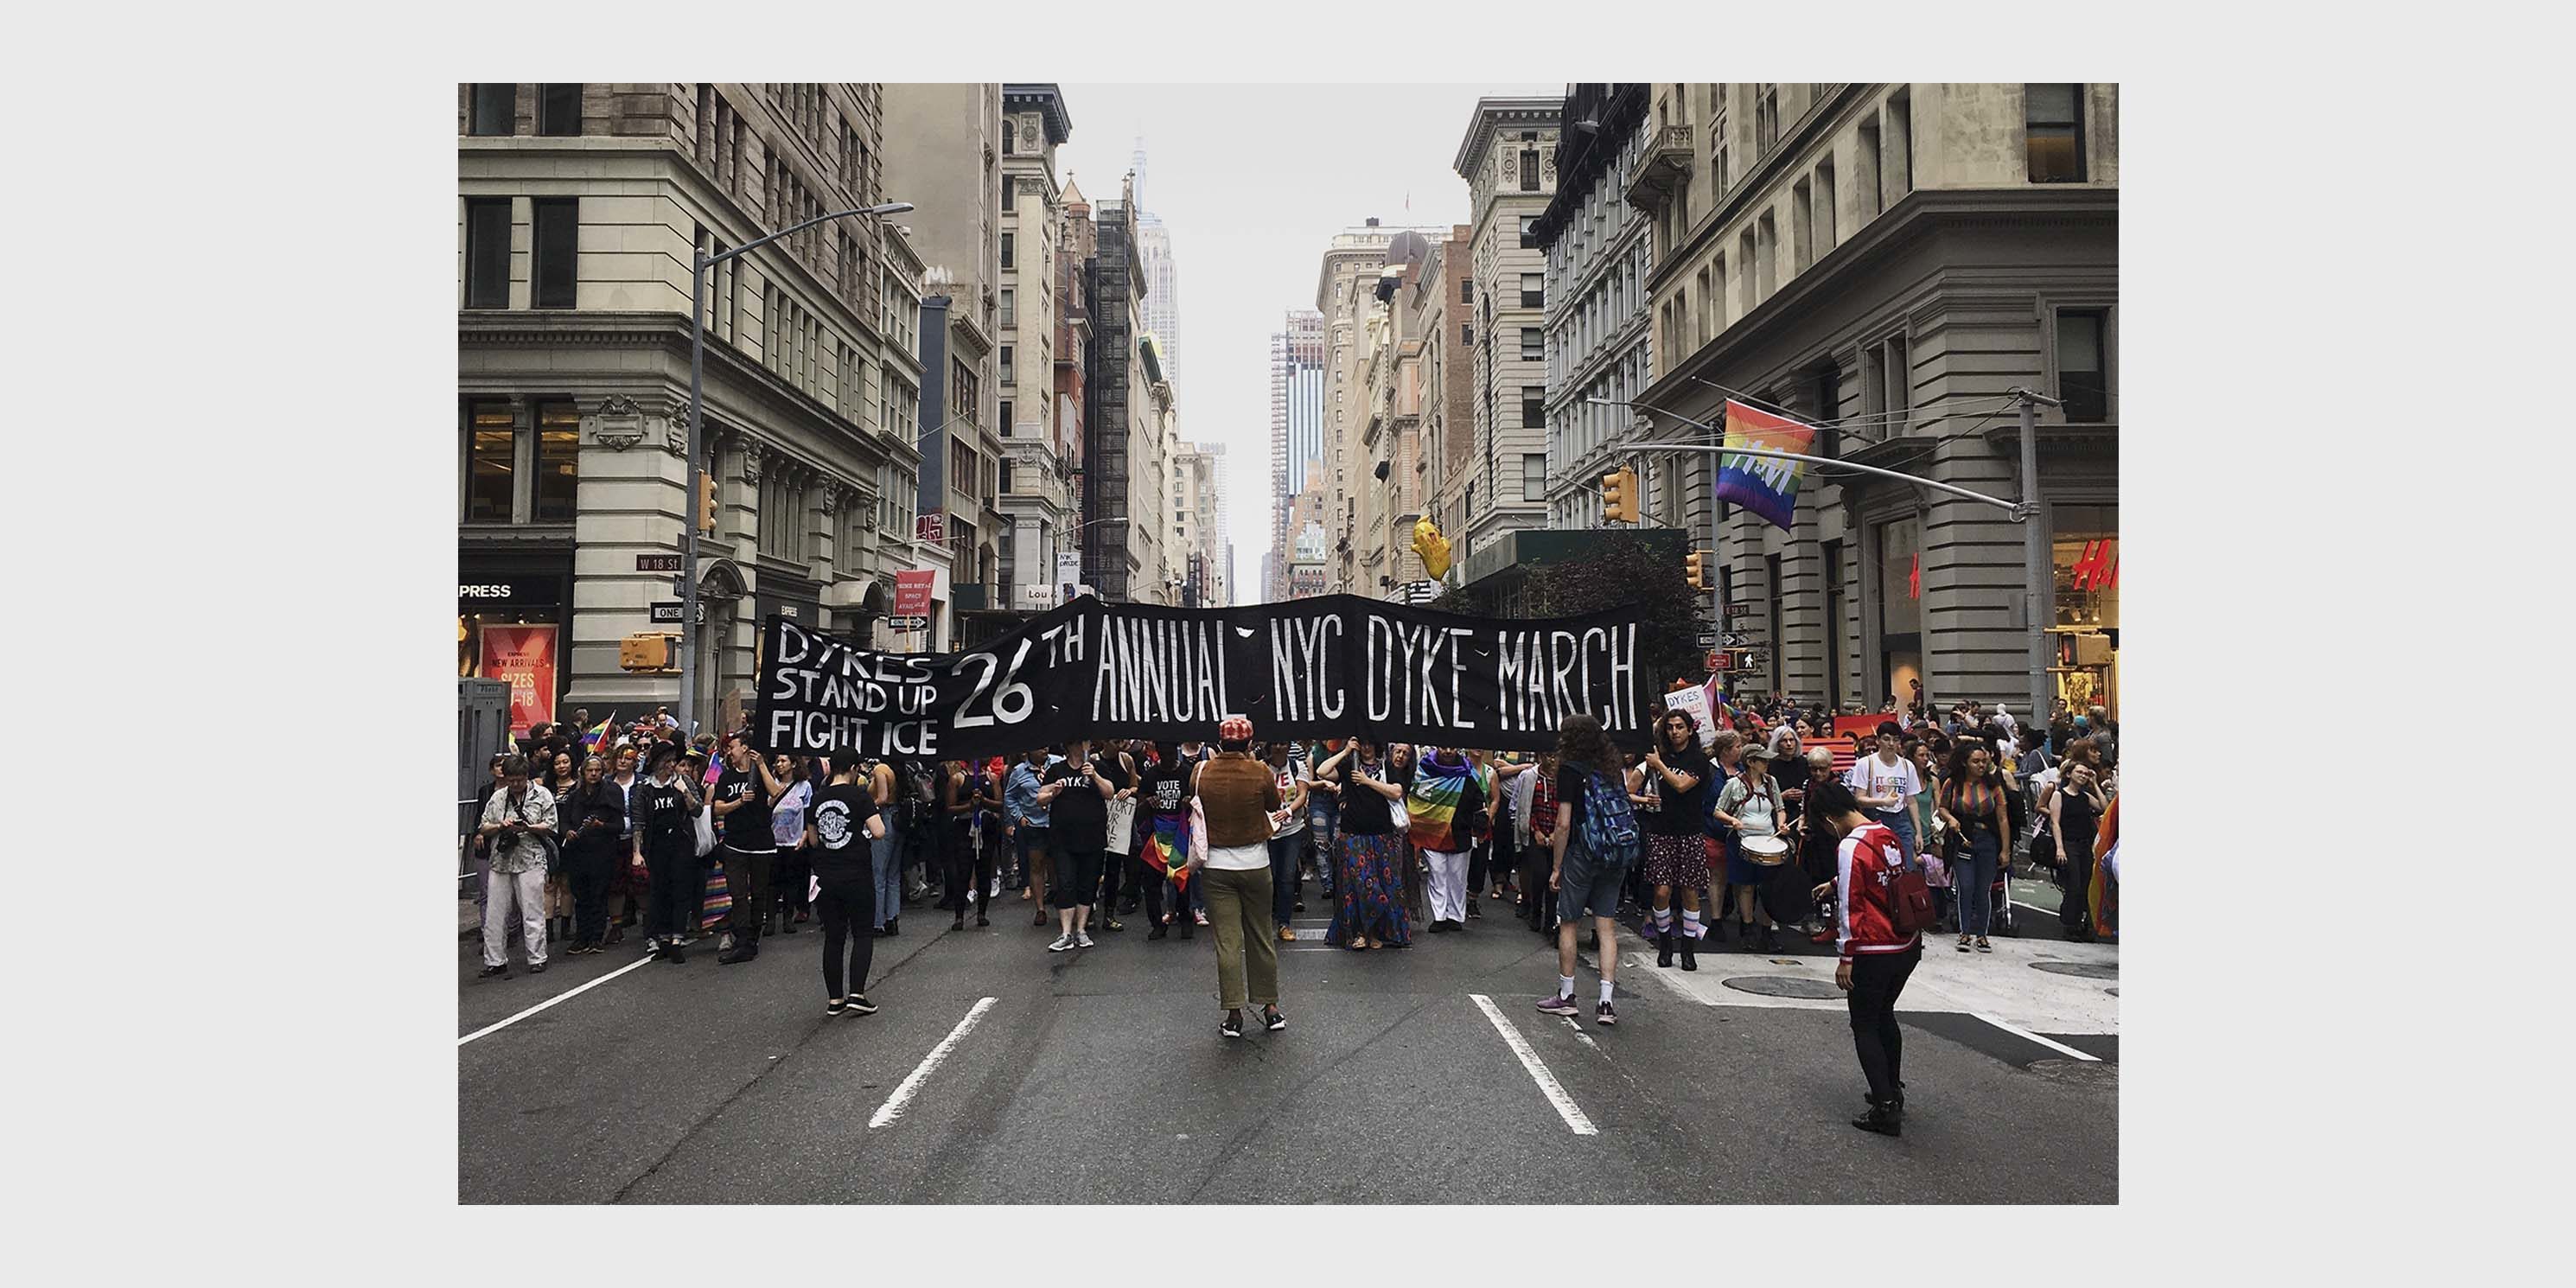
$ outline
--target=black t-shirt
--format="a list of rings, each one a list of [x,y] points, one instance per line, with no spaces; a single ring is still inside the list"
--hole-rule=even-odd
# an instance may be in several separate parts
[[[1651,835],[1678,836],[1704,834],[1707,803],[1713,790],[1722,789],[1723,782],[1711,783],[1720,774],[1708,757],[1695,746],[1665,757],[1665,763],[1673,772],[1694,777],[1698,780],[1688,792],[1675,792],[1662,775],[1648,769],[1649,791],[1660,798],[1661,808],[1641,813],[1642,830]]]
[[[1394,831],[1392,809],[1398,805],[1373,788],[1361,785],[1356,776],[1363,772],[1378,780],[1402,785],[1409,781],[1409,774],[1392,775],[1383,762],[1373,768],[1363,769],[1353,760],[1345,760],[1330,776],[1343,784],[1340,830],[1355,835],[1383,835]]]
[[[717,819],[721,840],[729,847],[746,852],[775,851],[776,843],[772,830],[770,798],[757,768],[749,772],[728,768],[715,784],[715,802],[740,801],[745,802]]]
[[[808,817],[818,845],[810,853],[814,876],[824,880],[869,879],[873,874],[870,845],[865,823],[879,812],[867,788],[854,784],[832,783],[820,789]]]
[[[676,776],[667,784],[658,784],[648,778],[639,778],[635,785],[636,816],[649,844],[657,844],[686,836],[692,825],[688,799],[681,779]]]
[[[1139,795],[1140,802],[1149,812],[1168,815],[1185,812],[1188,795],[1188,782],[1194,762],[1184,758],[1173,763],[1149,769],[1142,774]]]
[[[1586,817],[1585,792],[1593,772],[1590,767],[1571,761],[1561,762],[1557,777],[1556,790],[1558,801],[1571,806],[1570,817],[1562,831],[1570,842],[1579,838],[1579,831]],[[1605,772],[1610,780],[1610,789],[1625,794],[1624,768],[1614,766]]]
[[[1101,796],[1085,765],[1067,759],[1049,768],[1042,779],[1041,786],[1062,782],[1066,785],[1051,801],[1049,811],[1053,841],[1067,851],[1097,852],[1106,850],[1106,799]],[[1100,765],[1104,776],[1116,784],[1120,775],[1114,760]]]

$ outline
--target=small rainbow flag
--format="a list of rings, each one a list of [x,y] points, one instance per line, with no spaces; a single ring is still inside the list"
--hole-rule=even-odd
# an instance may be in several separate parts
[[[1807,462],[1721,453],[1717,497],[1742,506],[1786,531],[1792,527],[1796,497]],[[1754,448],[1803,454],[1808,453],[1816,432],[1813,427],[1730,400],[1725,404],[1725,448]]]
[[[595,753],[599,752],[605,744],[608,732],[614,720],[613,710],[610,717],[601,721],[581,737],[580,743],[588,752]]]

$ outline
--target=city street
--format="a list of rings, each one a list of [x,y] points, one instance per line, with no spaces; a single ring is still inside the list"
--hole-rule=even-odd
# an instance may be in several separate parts
[[[1909,1110],[1901,1141],[1853,1130],[1863,1091],[1827,947],[1787,933],[1776,955],[1712,947],[1695,973],[1655,969],[1651,949],[1624,941],[1616,1028],[1593,1026],[1590,953],[1578,978],[1582,1025],[1534,1010],[1553,968],[1549,945],[1495,908],[1462,935],[1422,936],[1405,951],[1342,952],[1322,945],[1323,916],[1300,917],[1298,944],[1280,944],[1286,1031],[1220,1039],[1211,934],[1148,943],[1141,913],[1093,949],[1053,955],[1014,892],[984,929],[950,933],[944,913],[909,907],[899,937],[878,940],[869,1016],[825,1017],[815,930],[768,938],[757,961],[720,967],[708,939],[683,966],[640,963],[640,938],[595,956],[557,957],[544,975],[476,982],[477,942],[459,944],[459,1200],[466,1202],[1252,1203],[1615,1202],[2113,1202],[2117,1201],[2117,948],[2060,942],[2053,917],[2020,907],[2018,937],[1998,937],[1992,955],[1958,954],[1934,937],[1902,1000]]]

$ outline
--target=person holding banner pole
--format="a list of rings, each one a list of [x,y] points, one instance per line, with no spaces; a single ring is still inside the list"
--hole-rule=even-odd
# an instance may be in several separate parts
[[[1330,782],[1340,789],[1339,825],[1335,845],[1336,912],[1325,943],[1361,951],[1375,946],[1404,947],[1410,943],[1410,926],[1400,865],[1407,861],[1405,834],[1394,822],[1404,790],[1385,778],[1377,742],[1355,737],[1313,771],[1319,783]]]
[[[1410,834],[1411,808],[1400,794],[1393,811],[1401,818],[1397,825],[1395,855],[1405,906],[1410,917],[1420,920],[1423,910],[1424,861],[1418,847],[1418,839]],[[1416,769],[1414,746],[1404,743],[1389,743],[1386,748],[1385,781],[1403,793],[1410,792]]]
[[[736,964],[756,957],[773,895],[771,884],[778,846],[773,831],[773,807],[792,785],[779,777],[743,734],[733,734],[727,748],[731,764],[716,785],[712,808],[720,835],[718,854],[725,868],[727,886],[733,900],[730,922],[733,947],[718,954],[718,964]]]
[[[1063,760],[1047,770],[1036,803],[1049,810],[1062,859],[1053,896],[1062,934],[1048,948],[1055,953],[1093,945],[1087,929],[1093,895],[1100,880],[1104,855],[1109,846],[1107,804],[1121,789],[1105,771],[1103,759],[1093,756],[1088,740],[1075,740],[1062,747]]]
[[[1296,933],[1290,922],[1303,905],[1297,899],[1299,857],[1303,848],[1306,825],[1307,788],[1293,761],[1296,746],[1290,741],[1275,741],[1264,746],[1263,757],[1282,795],[1280,808],[1270,816],[1271,834],[1268,841],[1272,879],[1272,912],[1281,942],[1293,942]]]
[[[1051,872],[1049,812],[1037,802],[1042,777],[1050,763],[1045,748],[1031,748],[1021,764],[1012,766],[1004,789],[1006,828],[1019,854],[1020,865],[1027,878],[1024,896],[1036,905],[1033,925],[1044,925],[1048,906],[1048,885]]]

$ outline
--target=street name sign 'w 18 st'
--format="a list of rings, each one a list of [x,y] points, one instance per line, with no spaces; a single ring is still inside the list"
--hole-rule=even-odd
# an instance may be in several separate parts
[[[753,738],[778,751],[978,758],[1102,735],[1176,741],[1206,740],[1224,715],[1245,714],[1263,739],[1372,736],[1382,740],[1502,750],[1551,749],[1564,718],[1592,713],[1620,744],[1640,748],[1661,696],[1638,682],[1636,614],[1624,610],[1553,621],[1470,618],[1349,595],[1238,608],[1182,609],[1078,599],[972,651],[948,655],[864,651],[779,615],[765,619]]]

